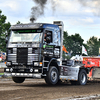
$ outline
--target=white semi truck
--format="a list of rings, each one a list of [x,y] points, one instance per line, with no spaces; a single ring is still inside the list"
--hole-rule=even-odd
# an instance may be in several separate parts
[[[6,61],[7,68],[4,69],[5,75],[11,75],[14,82],[16,83],[20,83],[24,82],[25,78],[44,78],[47,84],[51,84],[53,85],[57,84],[62,80],[71,80],[69,81],[73,84],[85,85],[87,82],[87,73],[89,72],[88,69],[83,66],[83,64],[76,63],[72,60],[63,60],[62,57],[63,36],[63,22],[61,21],[54,21],[53,24],[42,23],[38,23],[20,24],[14,25],[10,27],[11,32],[9,35],[9,37],[7,39],[7,63]],[[43,40],[46,39],[46,41]]]

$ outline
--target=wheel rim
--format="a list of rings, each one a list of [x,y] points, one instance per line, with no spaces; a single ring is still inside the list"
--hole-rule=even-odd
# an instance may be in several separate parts
[[[81,76],[81,83],[85,83],[86,81],[86,77],[85,73],[82,73]]]
[[[53,70],[51,73],[51,78],[52,82],[55,82],[57,79],[57,72]]]

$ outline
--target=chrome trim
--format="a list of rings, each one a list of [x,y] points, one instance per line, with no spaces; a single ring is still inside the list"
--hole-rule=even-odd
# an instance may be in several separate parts
[[[13,53],[16,54],[17,52],[17,48],[13,48]]]
[[[78,80],[78,77],[70,76],[61,76],[60,74],[60,79],[65,80]]]
[[[28,48],[28,53],[32,53],[32,48]]]
[[[34,73],[6,73],[5,71],[4,75],[7,76],[20,77],[30,77],[37,78],[41,78],[42,73],[32,74]]]
[[[16,56],[18,54],[8,54],[8,56],[12,55],[10,56]]]
[[[37,54],[27,54],[30,56],[35,55],[39,55]]]

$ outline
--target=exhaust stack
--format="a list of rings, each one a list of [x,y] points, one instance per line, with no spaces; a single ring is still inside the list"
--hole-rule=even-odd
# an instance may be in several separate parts
[[[34,23],[35,19],[36,18],[30,18],[30,22],[33,23]]]

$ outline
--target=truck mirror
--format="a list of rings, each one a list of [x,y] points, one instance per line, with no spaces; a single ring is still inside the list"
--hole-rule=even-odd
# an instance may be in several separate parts
[[[8,41],[8,37],[5,38],[6,44]]]

